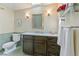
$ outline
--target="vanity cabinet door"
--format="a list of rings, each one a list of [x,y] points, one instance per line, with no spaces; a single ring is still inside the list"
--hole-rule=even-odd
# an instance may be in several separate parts
[[[33,55],[33,37],[32,36],[28,36],[24,35],[23,38],[23,52],[30,55]]]
[[[47,44],[47,55],[50,56],[59,56],[60,52],[60,46],[57,45],[57,37],[48,37]]]
[[[46,54],[46,42],[47,38],[45,37],[37,36],[35,37],[34,38],[34,55],[37,56],[45,56]]]

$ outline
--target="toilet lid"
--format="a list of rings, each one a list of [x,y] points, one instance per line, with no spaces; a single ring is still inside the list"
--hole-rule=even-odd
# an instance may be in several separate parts
[[[3,48],[10,47],[14,45],[16,43],[14,42],[7,42],[9,43],[5,43],[3,46]]]

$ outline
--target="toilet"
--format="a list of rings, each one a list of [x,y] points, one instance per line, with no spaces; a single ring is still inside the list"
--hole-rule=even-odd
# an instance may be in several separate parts
[[[14,40],[3,44],[2,47],[4,50],[3,54],[7,54],[15,50],[16,48],[17,42],[20,41],[20,34],[12,34],[12,40]]]

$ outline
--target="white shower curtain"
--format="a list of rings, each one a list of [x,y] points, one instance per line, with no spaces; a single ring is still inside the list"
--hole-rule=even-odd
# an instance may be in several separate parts
[[[58,43],[61,47],[60,54],[60,56],[74,56],[74,48],[73,35],[73,30],[69,27],[61,27],[59,31],[58,42]]]

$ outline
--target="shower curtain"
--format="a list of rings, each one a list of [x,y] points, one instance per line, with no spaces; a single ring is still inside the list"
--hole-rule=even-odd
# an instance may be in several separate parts
[[[72,29],[69,27],[61,27],[59,31],[58,42],[58,43],[61,47],[60,54],[60,56],[74,56],[74,41],[73,36],[74,32],[73,34],[73,29]]]
[[[60,13],[59,15],[59,25],[58,36],[58,40],[57,41],[58,45],[62,46],[61,47],[60,52],[60,56],[74,56],[74,35],[73,37],[74,34],[73,29],[70,27],[65,27],[65,22],[66,18],[64,17],[60,17]]]

